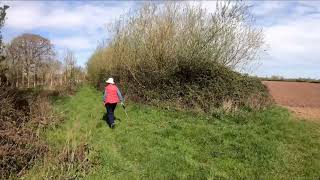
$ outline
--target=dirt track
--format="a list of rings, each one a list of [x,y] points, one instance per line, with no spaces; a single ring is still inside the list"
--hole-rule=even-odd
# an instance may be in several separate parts
[[[311,119],[316,120],[320,120],[320,83],[315,83],[295,82],[291,82],[269,81],[262,82],[267,86],[272,96],[276,102],[281,105],[286,107],[292,111],[294,111],[299,117]]]

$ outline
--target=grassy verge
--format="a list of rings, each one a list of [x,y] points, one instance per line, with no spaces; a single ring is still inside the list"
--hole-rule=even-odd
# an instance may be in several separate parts
[[[287,110],[276,107],[260,112],[242,112],[232,116],[221,115],[219,119],[189,113],[171,112],[147,106],[135,104],[128,107],[129,120],[125,116],[124,111],[119,106],[116,110],[117,126],[114,130],[107,127],[103,117],[105,111],[101,101],[101,93],[85,85],[74,97],[57,103],[56,110],[65,114],[65,121],[61,126],[49,129],[42,133],[49,144],[51,154],[35,166],[25,177],[33,179],[52,178],[79,178],[84,177],[88,179],[211,179],[220,178],[224,179],[245,178],[290,179],[294,177],[320,178],[320,124],[294,120],[290,115]],[[87,147],[85,158],[77,158],[77,147]],[[67,159],[68,163],[62,160],[66,154],[72,158]]]

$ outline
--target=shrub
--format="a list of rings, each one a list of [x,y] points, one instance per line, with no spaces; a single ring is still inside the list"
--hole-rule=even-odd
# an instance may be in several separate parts
[[[266,89],[259,80],[236,72],[233,70],[241,68],[254,60],[259,49],[263,43],[263,37],[260,29],[253,28],[250,24],[251,17],[248,11],[248,7],[241,3],[232,3],[218,2],[214,14],[209,14],[203,9],[185,4],[170,3],[163,5],[148,4],[132,15],[121,19],[112,25],[114,38],[105,48],[99,48],[89,61],[87,65],[89,78],[93,84],[98,85],[108,76],[113,76],[131,99],[160,105],[167,104],[183,108],[194,108],[208,112],[214,108],[222,106],[223,102],[228,101],[233,107],[244,106],[252,108],[259,108],[265,106],[268,100],[268,94]]]
[[[169,102],[170,105],[174,104],[183,108],[193,108],[203,110],[207,112],[222,106],[224,102],[228,101],[232,109],[239,107],[247,107],[253,109],[258,109],[265,106],[269,103],[269,96],[265,86],[261,83],[259,79],[253,78],[246,75],[242,75],[216,63],[211,64],[207,63],[206,65],[190,66],[183,64],[180,65],[168,75],[164,76],[156,76],[149,72],[140,71],[135,77],[140,80],[140,84],[134,82],[132,77],[129,72],[124,72],[117,74],[118,71],[113,73],[116,77],[120,77],[120,85],[125,88],[131,98],[144,102],[152,102],[159,105]]]
[[[39,91],[26,90],[20,91],[16,89],[11,89],[7,87],[0,87],[0,161],[0,176],[3,178],[15,177],[21,175],[33,165],[35,159],[44,155],[48,149],[46,145],[39,137],[39,133],[41,129],[57,121],[57,117],[52,115],[52,108],[48,98],[51,92],[39,90]]]

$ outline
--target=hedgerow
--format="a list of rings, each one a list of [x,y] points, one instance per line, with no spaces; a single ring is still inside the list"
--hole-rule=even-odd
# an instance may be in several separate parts
[[[114,77],[122,89],[131,100],[175,107],[197,109],[208,112],[220,107],[228,109],[235,109],[241,107],[248,107],[252,109],[258,109],[267,105],[269,101],[267,89],[259,80],[239,73],[234,70],[242,68],[256,59],[256,55],[263,44],[263,35],[261,30],[252,26],[250,13],[248,7],[241,3],[232,3],[218,2],[214,13],[210,14],[201,8],[186,4],[170,3],[163,5],[147,4],[136,12],[118,20],[110,27],[114,37],[108,44],[97,49],[87,64],[89,79],[93,84],[98,86],[109,76]]]

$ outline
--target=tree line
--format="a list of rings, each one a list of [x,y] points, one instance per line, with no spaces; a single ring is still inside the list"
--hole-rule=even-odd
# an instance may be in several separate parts
[[[66,86],[71,88],[77,83],[83,81],[85,77],[84,69],[76,65],[76,59],[73,52],[67,49],[63,57],[62,61],[58,59],[54,46],[50,40],[40,35],[35,34],[25,33],[14,38],[7,44],[2,44],[2,36],[1,39],[1,48],[0,85],[4,85],[8,87],[17,88],[28,88],[41,86],[52,89],[58,87]],[[9,7],[4,5],[1,9],[1,28],[3,25],[5,20],[6,10]]]

